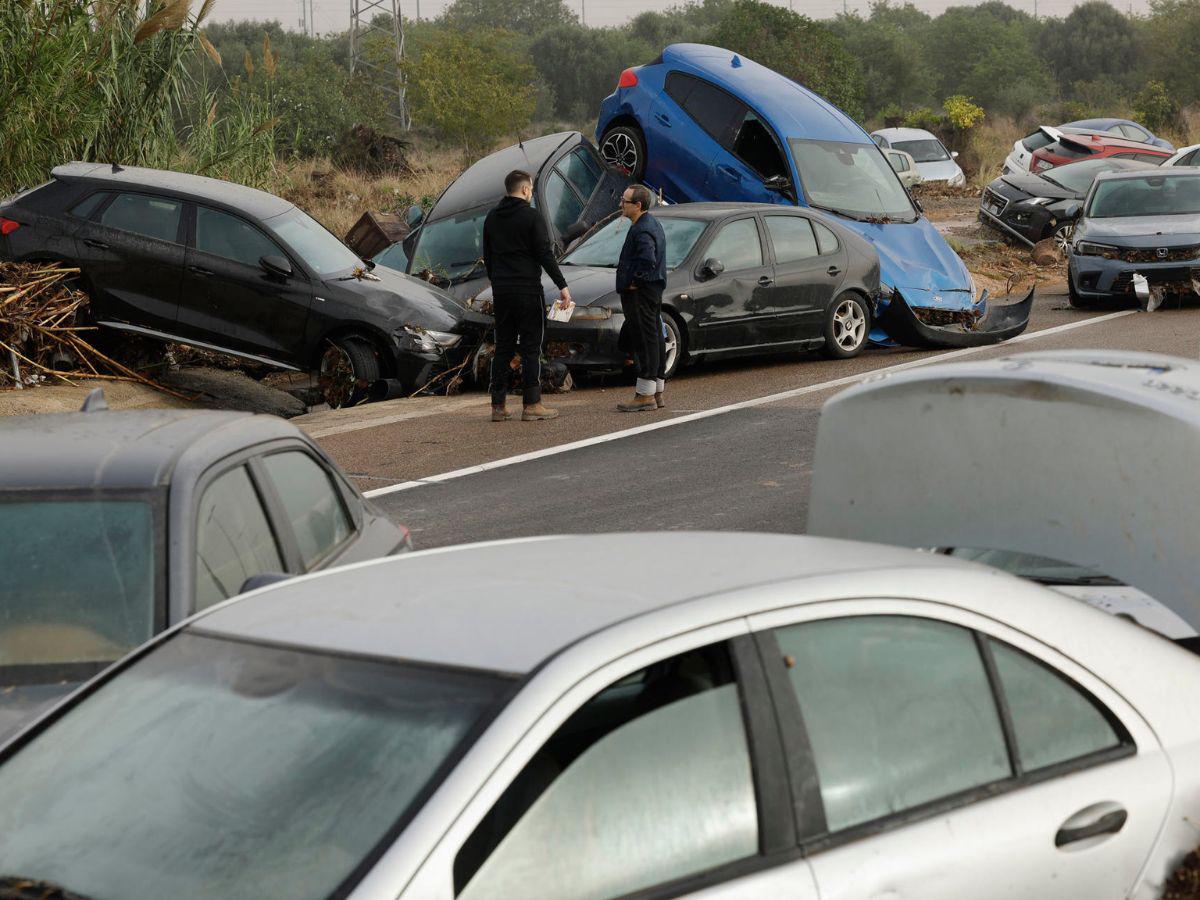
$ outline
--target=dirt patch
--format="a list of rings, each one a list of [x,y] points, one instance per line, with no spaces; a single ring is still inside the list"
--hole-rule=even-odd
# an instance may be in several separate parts
[[[1192,850],[1184,859],[1166,883],[1161,900],[1200,900],[1200,853]]]
[[[1028,291],[1029,286],[1050,284],[1061,285],[1066,279],[1066,260],[1056,255],[1050,264],[1037,264],[1030,249],[1016,246],[995,239],[995,235],[981,225],[976,224],[962,230],[964,234],[955,233],[956,229],[947,234],[947,240],[966,264],[980,288],[987,287],[993,296],[1004,296],[1012,293]]]
[[[0,390],[0,417],[78,411],[84,400],[93,389],[102,386],[110,409],[189,408],[191,404],[140,383],[93,380],[82,380],[70,383],[42,384],[33,388]]]
[[[979,206],[980,191],[976,188],[968,186],[954,187],[942,182],[917,184],[913,190],[913,194],[920,202],[928,218],[934,223],[962,219],[975,219]]]

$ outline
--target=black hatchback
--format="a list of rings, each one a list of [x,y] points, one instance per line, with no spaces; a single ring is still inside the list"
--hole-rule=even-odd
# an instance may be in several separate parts
[[[434,285],[365,263],[305,212],[277,196],[236,184],[198,176],[141,168],[75,163],[54,168],[52,181],[0,203],[0,261],[55,260],[79,267],[96,322],[110,328],[209,349],[288,369],[319,372],[326,398],[334,407],[354,402],[378,379],[396,379],[405,387],[419,386],[440,368],[456,363],[455,351],[479,320]]]

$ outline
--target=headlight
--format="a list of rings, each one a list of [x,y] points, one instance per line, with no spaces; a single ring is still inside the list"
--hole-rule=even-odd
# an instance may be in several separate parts
[[[960,186],[965,184],[965,174],[959,170],[950,180],[949,184],[953,186]]]
[[[592,306],[587,306],[581,307],[577,306],[572,315],[572,321],[599,321],[611,319],[613,315],[612,309],[606,307]]]
[[[1026,202],[1032,205],[1043,206],[1054,202],[1053,198],[1035,197],[1027,200]]]
[[[1077,255],[1088,256],[1096,256],[1108,259],[1119,259],[1121,251],[1118,247],[1085,241],[1079,241],[1074,244],[1073,250]]]
[[[429,330],[407,325],[403,329],[403,333],[407,335],[409,339],[418,349],[428,352],[433,352],[452,348],[462,341],[462,335]]]

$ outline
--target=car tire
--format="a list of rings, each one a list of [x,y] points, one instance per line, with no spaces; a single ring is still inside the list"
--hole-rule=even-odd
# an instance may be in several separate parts
[[[319,362],[318,375],[318,385],[327,404],[332,408],[341,408],[356,405],[366,398],[369,386],[380,378],[380,367],[378,358],[371,344],[367,339],[356,334],[328,340]]]
[[[871,316],[867,303],[860,295],[850,292],[839,294],[827,310],[823,331],[825,341],[823,352],[827,357],[835,359],[847,359],[858,355],[867,344],[871,328]]]
[[[1062,258],[1066,259],[1069,254],[1069,249],[1074,230],[1074,222],[1065,222],[1059,224],[1052,232],[1050,236],[1054,242],[1055,248]]]
[[[663,311],[662,318],[667,330],[666,344],[667,352],[666,378],[669,379],[674,377],[686,362],[686,339],[684,330],[678,319],[672,313]]]
[[[632,126],[622,125],[609,128],[602,136],[599,149],[604,160],[609,166],[629,175],[634,183],[640,183],[645,173],[647,154],[644,137],[639,129]]]

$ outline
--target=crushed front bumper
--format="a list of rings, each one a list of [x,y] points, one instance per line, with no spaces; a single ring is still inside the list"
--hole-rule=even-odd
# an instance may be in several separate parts
[[[1002,305],[990,303],[986,290],[979,302],[968,308],[955,309],[912,304],[895,288],[886,306],[880,305],[877,322],[893,339],[902,344],[921,348],[982,346],[998,343],[1020,335],[1027,327],[1036,291],[1032,287],[1023,300]]]

